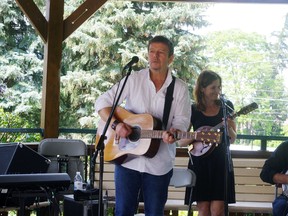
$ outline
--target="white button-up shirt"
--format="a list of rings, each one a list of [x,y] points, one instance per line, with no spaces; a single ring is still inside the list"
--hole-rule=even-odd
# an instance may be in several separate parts
[[[153,82],[150,78],[149,70],[148,68],[137,72],[133,72],[129,77],[123,91],[118,105],[122,104],[123,101],[125,105],[125,109],[133,113],[140,114],[147,113],[162,121],[165,99],[167,88],[172,81],[171,71],[170,69],[167,77],[161,89],[157,92]],[[170,171],[173,167],[175,159],[176,149],[176,144],[166,144],[161,140],[160,146],[158,152],[154,157],[150,158],[143,156],[128,155],[128,157],[121,165],[127,168],[156,175],[163,175]],[[187,131],[190,123],[191,108],[190,95],[188,91],[188,86],[181,80],[176,78],[175,83],[171,108],[167,125],[167,129],[174,128],[183,131]],[[96,112],[107,107],[111,107],[115,96],[116,90],[119,84],[116,84],[109,90],[102,95],[96,100],[95,107]],[[124,78],[121,80],[119,90],[122,88]]]

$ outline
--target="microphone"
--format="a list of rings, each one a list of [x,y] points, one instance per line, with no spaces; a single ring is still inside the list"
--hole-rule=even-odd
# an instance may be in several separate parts
[[[137,56],[133,56],[130,62],[127,63],[123,69],[124,70],[125,70],[131,67],[133,64],[138,63],[139,59]]]
[[[219,97],[220,100],[224,102],[226,102],[227,101],[224,94],[220,94]]]
[[[226,106],[227,104],[226,105],[227,100],[224,94],[220,94],[219,97],[220,102],[221,101],[222,106]]]
[[[228,112],[230,116],[232,116],[231,113],[232,112],[234,112],[234,109],[230,106],[227,104],[227,100],[224,94],[220,94],[219,97],[219,98],[222,103],[222,107],[224,105],[225,106],[229,109]]]

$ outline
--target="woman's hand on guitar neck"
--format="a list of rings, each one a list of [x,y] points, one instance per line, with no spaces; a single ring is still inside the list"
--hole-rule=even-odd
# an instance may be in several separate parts
[[[230,143],[234,143],[236,139],[237,135],[236,131],[232,128],[234,127],[230,127],[228,128],[228,132],[230,139]]]
[[[236,129],[236,124],[234,120],[230,118],[227,118],[227,120],[228,130],[231,126],[233,129]],[[224,127],[224,119],[222,119],[222,127]]]
[[[230,137],[230,143],[234,143],[236,139],[237,135],[236,130],[236,124],[234,120],[230,118],[227,118],[227,123],[228,129],[227,129],[229,137]],[[222,123],[223,123],[224,126],[224,118]]]

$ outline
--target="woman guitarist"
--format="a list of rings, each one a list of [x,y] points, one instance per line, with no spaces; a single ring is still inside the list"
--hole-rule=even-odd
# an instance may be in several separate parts
[[[197,178],[196,185],[193,189],[193,195],[192,200],[197,202],[198,214],[200,216],[222,216],[225,212],[225,181],[228,182],[227,186],[229,194],[227,194],[227,203],[235,203],[235,197],[234,176],[233,167],[230,173],[229,171],[227,181],[225,179],[225,171],[226,173],[225,160],[226,147],[222,138],[222,142],[202,156],[200,151],[190,155],[193,163],[189,162],[188,167],[196,173]],[[195,102],[192,106],[191,124],[194,131],[209,130],[223,121],[223,113],[222,104],[219,98],[222,86],[222,78],[216,73],[209,70],[204,70],[199,76],[193,93]],[[236,125],[234,121],[228,117],[227,119],[228,135],[230,139],[230,143],[234,142],[236,138]],[[230,100],[226,100],[226,111],[228,116],[233,114],[234,107]],[[186,189],[185,203],[188,203],[190,192],[190,188]],[[196,146],[200,143],[191,143]],[[209,145],[203,147],[206,148],[210,148]]]

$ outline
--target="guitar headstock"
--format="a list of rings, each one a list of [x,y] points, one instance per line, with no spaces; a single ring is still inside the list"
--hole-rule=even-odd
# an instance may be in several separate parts
[[[195,140],[207,143],[212,143],[219,144],[221,142],[222,138],[222,132],[208,131],[203,131],[199,132],[195,132],[197,133],[195,137]]]
[[[258,108],[258,104],[254,102],[240,109],[237,113],[238,116],[244,114],[244,115],[247,114],[252,111]]]

